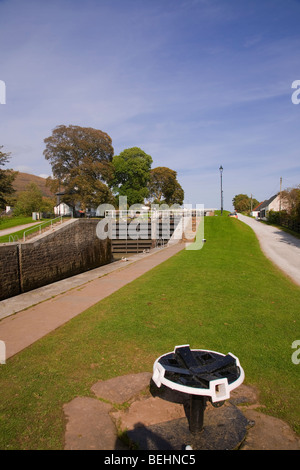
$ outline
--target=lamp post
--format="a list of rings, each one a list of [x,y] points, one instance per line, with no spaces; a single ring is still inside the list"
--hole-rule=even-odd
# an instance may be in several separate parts
[[[222,181],[222,177],[223,169],[222,164],[219,168],[220,173],[221,185],[221,216],[223,213],[223,196]]]

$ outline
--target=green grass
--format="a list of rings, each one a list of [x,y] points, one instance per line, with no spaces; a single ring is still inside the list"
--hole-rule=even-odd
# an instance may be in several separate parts
[[[32,223],[33,223],[33,221],[32,217],[25,217],[19,216],[21,217],[13,217],[7,218],[9,217],[0,218],[0,243],[7,243],[12,240],[12,236],[15,240],[19,240],[23,238],[23,234],[25,230],[26,229],[20,230],[15,230],[17,231],[8,235],[1,236],[1,230],[8,229],[16,227],[16,228],[21,225],[26,225]],[[42,219],[42,220],[38,222],[40,224],[44,220],[46,219]]]
[[[153,363],[158,356],[174,349],[175,345],[188,344],[193,348],[210,349],[224,353],[231,352],[238,356],[245,371],[246,383],[256,386],[260,392],[260,403],[265,406],[264,412],[285,420],[300,434],[299,379],[300,366],[292,363],[292,342],[299,338],[299,318],[300,288],[292,283],[263,256],[253,231],[240,221],[223,216],[205,218],[205,237],[207,241],[202,250],[181,252],[83,313],[7,361],[6,365],[0,367],[1,400],[0,405],[0,449],[63,449],[65,425],[62,406],[77,396],[91,396],[90,387],[97,381],[124,374],[152,370]]]
[[[0,218],[0,234],[2,229],[7,229],[15,227],[19,225],[23,225],[28,224],[33,222],[33,221],[32,217],[21,217],[23,216],[17,217],[5,217],[5,216],[2,218]]]
[[[0,237],[0,243],[7,243],[11,241],[14,241],[23,240],[23,236],[25,231],[29,230],[28,235],[29,236],[39,231],[41,223],[42,225],[42,230],[50,225],[51,225],[51,219],[40,219],[37,223],[37,224],[32,226],[25,229],[19,230],[10,234],[1,236]],[[33,223],[33,222],[32,218],[28,223]],[[1,235],[1,229],[0,231],[0,235]]]
[[[0,243],[7,243],[11,241],[14,241],[23,240],[23,235],[26,230],[29,230],[27,229],[24,229],[17,231],[10,234],[1,236],[0,239]],[[31,234],[38,231],[41,223],[41,221],[35,226],[33,226],[29,228],[33,230],[30,230],[29,234]]]

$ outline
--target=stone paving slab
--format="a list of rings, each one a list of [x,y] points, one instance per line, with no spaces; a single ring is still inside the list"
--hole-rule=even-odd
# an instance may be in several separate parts
[[[269,416],[250,408],[243,411],[243,412],[247,419],[252,421],[254,425],[249,431],[246,439],[242,446],[242,450],[251,450],[255,449],[262,450],[300,450],[300,440],[297,435],[293,432],[288,424],[281,420],[271,416]]]
[[[108,401],[120,404],[126,402],[141,392],[146,389],[150,382],[152,374],[148,372],[144,372],[139,374],[131,374],[114,378],[104,381],[100,381],[93,385],[91,389],[96,396],[96,397],[108,400]]]
[[[112,417],[117,421],[122,429],[133,430],[140,427],[147,427],[159,423],[173,420],[181,418],[186,418],[184,407],[180,404],[165,401],[158,397],[150,397],[143,400],[133,402],[127,411],[117,411],[112,413]]]
[[[69,403],[63,406],[64,412],[67,419],[65,438],[65,450],[95,450],[122,449],[123,447],[117,438],[117,434],[115,426],[110,418],[109,413],[112,407],[111,405],[89,397],[77,397]]]
[[[92,388],[99,398],[77,397],[63,407],[67,422],[65,436],[65,450],[129,450],[128,443],[121,442],[117,437],[118,433],[127,432],[128,439],[143,447],[159,450],[167,449],[171,450],[184,445],[194,444],[194,450],[201,448],[218,449],[239,447],[240,450],[300,450],[300,439],[284,421],[264,414],[256,409],[260,407],[257,390],[253,387],[243,384],[232,392],[230,400],[221,408],[214,408],[209,403],[205,412],[203,433],[197,441],[191,442],[188,427],[188,421],[184,413],[183,400],[177,395],[172,396],[164,392],[153,395],[154,390],[151,386],[150,372],[136,374],[130,374],[105,381],[97,382]],[[122,410],[116,410],[122,399],[131,402],[130,406]],[[106,403],[99,401],[105,398],[112,402]],[[218,427],[218,435],[213,434]]]

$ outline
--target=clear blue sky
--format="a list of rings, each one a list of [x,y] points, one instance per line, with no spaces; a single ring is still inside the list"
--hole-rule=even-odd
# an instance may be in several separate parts
[[[138,146],[153,157],[153,166],[167,166],[177,171],[179,181],[185,192],[185,202],[220,208],[220,182],[219,165],[223,165],[224,208],[231,210],[232,197],[240,193],[252,195],[261,202],[279,190],[280,176],[284,187],[300,185],[300,106],[292,103],[292,82],[300,79],[300,2],[296,0],[73,0],[0,0],[0,79],[6,83],[6,104],[0,104],[0,145],[13,154],[9,165],[18,170],[40,175],[51,175],[51,167],[43,156],[44,140],[57,125],[78,125],[100,129],[111,136],[116,155],[126,148]]]

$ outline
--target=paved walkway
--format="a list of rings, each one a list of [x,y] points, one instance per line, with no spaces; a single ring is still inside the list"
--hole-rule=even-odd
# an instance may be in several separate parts
[[[0,229],[0,235],[1,237],[7,235],[20,231],[24,229],[25,230],[32,227],[36,225],[40,225],[42,222],[37,221],[35,222],[23,225],[21,225],[6,229]]]
[[[151,250],[149,254],[140,254],[132,256],[126,261],[121,260],[110,264],[64,280],[0,302],[0,340],[4,341],[6,346],[6,358],[11,357],[53,330],[57,328],[95,304],[174,255],[185,248],[185,244],[180,242],[169,247]]]
[[[252,218],[239,214],[238,219],[250,226],[254,231],[259,241],[262,250],[266,256],[297,284],[300,285],[300,239],[297,238],[275,227],[260,222]]]

